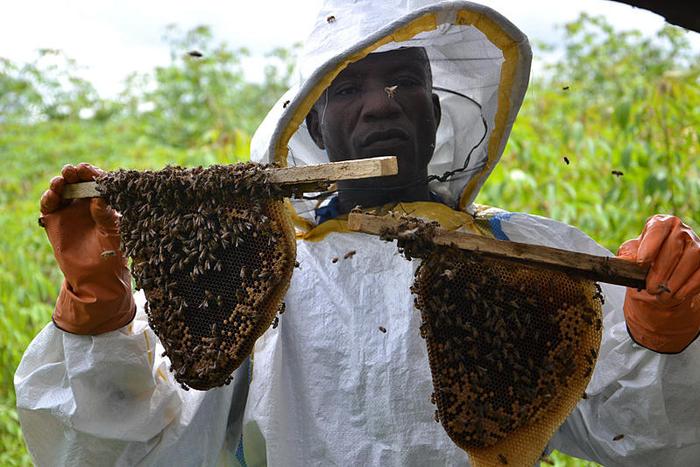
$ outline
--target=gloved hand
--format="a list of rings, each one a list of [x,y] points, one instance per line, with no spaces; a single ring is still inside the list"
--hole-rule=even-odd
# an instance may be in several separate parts
[[[652,264],[646,280],[646,289],[640,291],[631,288],[627,289],[624,307],[624,312],[629,333],[635,342],[647,348],[662,353],[679,353],[693,342],[700,332],[700,240],[690,227],[681,222],[678,217],[666,215],[656,215],[648,219],[642,233],[638,238],[625,242],[618,251],[618,256],[642,264]]]
[[[65,184],[94,180],[102,171],[88,164],[82,163],[77,166],[65,165],[61,175],[51,180],[49,189],[42,195],[40,224],[44,225],[56,259],[65,277],[58,297],[53,315],[53,322],[61,329],[74,334],[94,335],[118,329],[133,320],[136,309],[131,290],[130,274],[126,266],[126,261],[119,249],[120,239],[117,226],[118,214],[99,198],[63,200],[62,196]]]

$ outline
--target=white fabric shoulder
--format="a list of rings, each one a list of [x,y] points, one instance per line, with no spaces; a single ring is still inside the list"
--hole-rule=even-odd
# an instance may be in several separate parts
[[[142,307],[144,300],[140,295],[138,316],[132,323],[119,330],[96,336],[82,336],[65,333],[50,323],[35,338],[25,352],[14,379],[19,417],[28,448],[36,465],[216,465],[225,439],[230,407],[236,391],[247,390],[240,380],[248,376],[239,374],[232,385],[206,392],[182,390],[167,368],[167,360],[161,357],[162,347],[147,323]]]

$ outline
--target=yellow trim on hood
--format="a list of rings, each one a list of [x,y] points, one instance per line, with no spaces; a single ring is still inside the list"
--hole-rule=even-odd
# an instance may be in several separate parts
[[[481,170],[471,178],[462,190],[458,203],[459,209],[465,209],[477,189],[481,185],[483,176],[491,171],[497,162],[501,153],[500,148],[511,110],[511,97],[520,56],[518,45],[498,24],[486,14],[467,10],[456,11],[454,25],[470,25],[482,32],[502,52],[504,60],[501,69],[498,93],[498,102],[494,119],[494,125],[488,142],[486,162]],[[274,151],[274,161],[282,166],[286,166],[288,151],[287,144],[299,127],[314,104],[339,73],[350,64],[363,58],[378,48],[388,43],[405,41],[423,32],[438,28],[436,12],[431,12],[417,18],[359,51],[347,57],[317,82],[304,98],[291,117],[288,124],[275,144]],[[309,224],[296,214],[295,221]]]
[[[289,199],[285,199],[284,206],[291,219],[293,226],[302,230],[303,231],[308,231],[314,228],[314,224],[309,220],[302,217],[297,213]]]
[[[504,57],[504,61],[501,67],[497,110],[494,119],[494,126],[488,144],[486,164],[478,174],[471,178],[462,191],[459,202],[459,208],[465,209],[485,173],[489,173],[498,161],[500,154],[499,148],[505,131],[507,121],[511,108],[511,95],[519,58],[519,50],[516,42],[501,29],[492,19],[481,13],[476,13],[461,9],[457,14],[457,24],[474,26],[486,35],[488,39],[502,51]]]

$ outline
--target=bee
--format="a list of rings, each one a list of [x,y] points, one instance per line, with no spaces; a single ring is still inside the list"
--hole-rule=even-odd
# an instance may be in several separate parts
[[[331,262],[335,264],[336,263],[338,262],[339,258],[337,257],[333,257],[331,261]]]
[[[279,323],[279,317],[276,316],[274,319],[271,327],[273,328],[271,329],[276,329]]]
[[[570,86],[566,85],[568,86],[564,86],[563,85],[562,90],[567,91],[570,89]]]
[[[583,392],[582,397],[583,400],[587,400],[588,398],[588,396],[586,392]]]
[[[386,333],[387,331],[385,327],[381,326],[378,327],[378,328],[382,333]]]
[[[394,85],[392,86],[388,86],[384,88],[384,90],[386,93],[389,99],[390,99],[394,98],[398,87],[398,85]]]
[[[624,175],[625,174],[621,171],[617,170],[612,170],[612,172],[611,173],[618,178]]]
[[[449,269],[445,269],[445,271],[439,276],[444,277],[448,280],[452,280],[454,277],[454,273],[453,271]]]
[[[597,318],[595,321],[596,329],[597,331],[601,330],[602,326],[602,322],[601,320]]]
[[[570,164],[570,159],[569,161],[568,157],[564,156],[563,159],[567,166],[568,165]]]
[[[623,439],[624,438],[624,434],[619,434],[614,437],[613,436],[613,441],[618,441]]]
[[[336,20],[335,16],[333,15],[329,15],[326,19],[327,23],[331,24],[335,22]]]
[[[290,104],[290,100],[286,100],[283,104],[283,109],[286,109],[289,104]]]
[[[343,258],[346,259],[348,259],[352,257],[356,254],[356,252],[355,250],[351,250],[346,253],[345,254]]]

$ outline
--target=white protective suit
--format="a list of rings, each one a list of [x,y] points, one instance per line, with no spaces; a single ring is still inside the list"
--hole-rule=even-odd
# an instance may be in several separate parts
[[[300,268],[295,270],[278,328],[269,330],[257,341],[252,359],[236,371],[233,384],[205,392],[181,390],[168,371],[159,341],[146,324],[142,306],[134,322],[120,330],[93,337],[67,334],[49,323],[29,346],[15,376],[18,411],[27,444],[37,465],[294,465],[467,465],[467,455],[454,445],[433,417],[431,376],[424,342],[419,336],[419,316],[409,290],[416,264],[399,256],[395,245],[364,234],[346,232],[343,220],[332,220],[312,229],[312,204],[296,203],[297,223],[306,227],[297,245]],[[502,16],[486,7],[467,2],[428,3],[411,0],[373,1],[330,1],[321,12],[299,62],[298,84],[280,99],[261,126],[253,141],[253,160],[300,165],[328,160],[312,142],[303,124],[304,116],[323,90],[349,61],[360,59],[368,53],[406,46],[425,46],[432,65],[434,86],[441,99],[442,116],[430,172],[437,175],[462,166],[474,146],[467,170],[448,183],[435,183],[430,188],[456,211],[438,203],[413,203],[408,207],[423,216],[440,220],[445,227],[483,232],[497,237],[603,255],[610,254],[579,230],[542,217],[475,208],[472,200],[500,157],[527,86],[531,52],[525,36]],[[695,342],[679,355],[661,355],[637,346],[629,339],[622,312],[624,288],[605,286],[604,338],[587,394],[554,437],[549,447],[611,466],[700,465],[700,344]],[[356,255],[342,259],[352,249]]]

